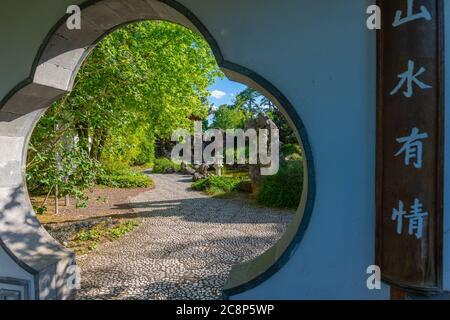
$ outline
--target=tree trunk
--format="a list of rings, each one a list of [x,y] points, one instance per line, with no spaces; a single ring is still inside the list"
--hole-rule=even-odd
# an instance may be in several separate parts
[[[55,214],[58,215],[59,213],[59,186],[57,185],[55,185]]]
[[[107,131],[103,129],[97,130],[97,134],[92,137],[92,144],[91,148],[90,157],[95,160],[100,161],[102,154],[103,149],[106,142],[107,135]]]

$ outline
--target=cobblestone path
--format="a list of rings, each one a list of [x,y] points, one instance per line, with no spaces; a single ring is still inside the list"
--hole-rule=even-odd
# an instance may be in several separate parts
[[[133,232],[117,241],[102,245],[96,251],[77,258],[82,271],[82,287],[78,294],[78,299],[149,299],[153,300],[178,299],[220,299],[222,288],[233,265],[256,257],[274,245],[286,229],[292,218],[291,212],[259,207],[240,199],[217,199],[191,190],[191,177],[179,175],[156,175],[150,175],[155,183],[155,189],[141,194],[130,200],[133,208],[142,220],[142,224]]]

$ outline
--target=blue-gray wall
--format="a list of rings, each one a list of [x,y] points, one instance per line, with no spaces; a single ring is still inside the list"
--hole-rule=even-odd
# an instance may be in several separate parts
[[[359,0],[244,0],[181,0],[206,26],[218,42],[225,59],[252,69],[273,83],[294,105],[307,129],[315,161],[317,192],[315,205],[310,224],[301,243],[286,266],[271,278],[256,288],[237,296],[237,298],[329,298],[354,298],[371,299],[388,298],[388,290],[369,291],[366,286],[366,268],[374,263],[375,214],[375,32],[366,29],[366,8],[375,1]],[[2,0],[0,15],[0,42],[2,46],[0,53],[0,98],[6,95],[17,83],[26,78],[39,47],[49,30],[64,13],[69,4],[83,2],[79,0]],[[450,10],[446,1],[446,13]],[[0,255],[0,265],[4,262]]]

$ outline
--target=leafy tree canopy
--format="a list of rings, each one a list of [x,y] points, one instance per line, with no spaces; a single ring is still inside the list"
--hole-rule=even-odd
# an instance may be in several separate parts
[[[192,116],[205,119],[208,113],[207,97],[210,95],[207,89],[218,77],[223,77],[209,46],[201,36],[181,26],[164,22],[143,22],[130,25],[113,33],[102,40],[82,66],[76,79],[73,91],[52,106],[38,124],[32,137],[27,167],[29,185],[38,188],[61,184],[69,179],[77,177],[76,185],[85,188],[96,176],[80,174],[80,170],[96,171],[98,167],[95,162],[107,162],[122,161],[132,164],[138,157],[142,163],[149,159],[154,149],[152,144],[156,138],[168,139],[175,128],[192,129]],[[76,160],[77,165],[63,165]],[[77,181],[85,176],[91,181]],[[60,192],[74,194],[74,189]]]

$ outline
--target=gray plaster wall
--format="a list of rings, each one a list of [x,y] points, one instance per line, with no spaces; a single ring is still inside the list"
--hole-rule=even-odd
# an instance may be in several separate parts
[[[370,291],[366,288],[367,266],[374,264],[375,196],[375,33],[366,29],[366,8],[374,1],[358,0],[337,1],[333,0],[245,0],[179,0],[199,18],[216,39],[225,59],[253,70],[274,84],[292,103],[306,126],[315,160],[317,194],[311,221],[302,241],[285,266],[272,277],[258,286],[232,298],[271,299],[310,299],[314,298],[337,299],[347,298],[368,299],[388,299],[388,290]],[[0,99],[27,77],[40,46],[51,28],[64,14],[68,5],[82,2],[78,0],[2,0],[0,15],[0,72]],[[0,135],[1,154],[24,145],[29,131],[15,136]],[[11,173],[11,183],[6,183],[4,194],[11,196],[14,185],[25,195],[26,189],[16,171],[3,168],[1,174]],[[4,116],[14,117],[13,112],[29,102],[22,100]],[[33,97],[32,105],[45,106],[45,97]],[[53,97],[63,88],[48,82],[39,82],[56,88],[49,95]],[[23,208],[27,212],[17,213],[24,219],[33,219],[29,208]],[[30,118],[20,117],[17,121],[35,121],[37,114]],[[8,121],[0,121],[0,130]],[[2,258],[0,254],[0,266],[4,266]],[[21,98],[29,98],[32,93]]]

